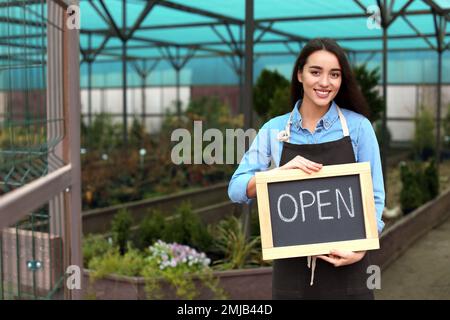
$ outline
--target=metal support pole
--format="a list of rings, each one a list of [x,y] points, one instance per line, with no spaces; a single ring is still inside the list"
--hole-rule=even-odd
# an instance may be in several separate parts
[[[387,117],[387,83],[388,79],[387,74],[387,32],[388,27],[387,18],[386,5],[384,2],[383,8],[380,8],[385,12],[382,15],[382,23],[381,23],[383,31],[383,61],[382,65],[383,73],[383,93],[384,109],[382,119],[382,148],[381,152],[382,164],[382,168],[384,183],[385,193],[387,196],[387,187],[388,189],[387,180],[387,156],[388,152]]]
[[[181,116],[181,110],[180,91],[180,71],[179,64],[180,58],[179,51],[179,47],[176,47],[176,55],[177,67],[175,68],[176,74],[176,104],[177,116],[179,120]]]
[[[239,85],[239,100],[238,113],[241,114],[245,111],[243,107],[244,103],[243,78],[243,60],[242,49],[243,33],[243,29],[241,25],[239,28],[239,41],[241,52],[240,50],[239,61],[239,71],[238,75]]]
[[[254,25],[254,0],[246,0],[245,37],[245,72],[244,95],[244,125],[245,129],[251,128],[253,123],[252,119],[253,107],[253,47]]]
[[[245,25],[245,71],[244,94],[244,127],[246,130],[252,127],[253,123],[252,115],[253,111],[253,48],[254,26],[254,0],[246,0]],[[247,205],[244,205],[242,218],[243,220],[243,227],[247,238],[250,236],[251,204]]]
[[[88,72],[88,123],[89,127],[91,126],[92,122],[92,62],[89,57],[87,62]]]
[[[146,87],[146,80],[147,76],[146,74],[142,74],[141,78],[142,84],[142,124],[143,130],[145,127],[145,123],[146,105],[146,91],[145,93]]]
[[[88,123],[89,127],[91,126],[92,122],[92,66],[93,60],[91,59],[90,52],[92,49],[92,35],[90,32],[88,35],[88,47],[89,51],[87,59],[88,71]]]
[[[124,145],[127,145],[128,141],[127,117],[127,43],[126,38],[122,40],[122,74],[123,78],[122,79],[123,101],[123,141]],[[122,0],[123,26],[123,33],[125,36],[126,30],[126,1]]]
[[[437,94],[437,122],[436,127],[437,125],[436,132],[436,167],[439,175],[439,169],[441,150],[441,107],[442,81],[442,50],[438,50],[438,71]]]

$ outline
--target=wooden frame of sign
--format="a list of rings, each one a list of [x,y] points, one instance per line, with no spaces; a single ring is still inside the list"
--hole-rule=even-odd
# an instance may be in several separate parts
[[[295,169],[260,172],[256,173],[256,185],[262,247],[263,259],[267,260],[292,257],[309,256],[323,254],[327,254],[333,249],[340,249],[354,251],[358,251],[379,249],[379,242],[376,219],[372,180],[369,162],[325,166],[318,172],[308,174],[299,169]],[[269,191],[268,184],[278,182],[286,182],[300,180],[344,176],[353,176],[359,174],[359,180],[365,232],[365,238],[361,238],[352,240],[338,241],[282,246],[274,246],[269,198]]]

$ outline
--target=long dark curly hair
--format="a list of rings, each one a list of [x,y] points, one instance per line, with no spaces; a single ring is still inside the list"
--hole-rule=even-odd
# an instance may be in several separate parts
[[[370,112],[367,102],[360,89],[352,71],[344,50],[332,39],[328,38],[316,38],[311,40],[304,46],[296,60],[293,70],[291,84],[291,102],[293,106],[297,101],[303,97],[303,87],[302,83],[298,81],[297,73],[302,71],[308,57],[313,53],[320,50],[325,50],[334,54],[337,58],[341,67],[342,81],[340,88],[334,100],[339,106],[353,111],[363,115],[368,118],[370,113]]]

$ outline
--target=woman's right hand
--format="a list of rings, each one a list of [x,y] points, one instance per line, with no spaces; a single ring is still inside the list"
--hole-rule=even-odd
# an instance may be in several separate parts
[[[300,169],[306,173],[310,174],[314,172],[318,172],[323,166],[324,165],[309,160],[301,156],[297,155],[297,156],[282,166],[275,169],[275,170],[294,169]]]

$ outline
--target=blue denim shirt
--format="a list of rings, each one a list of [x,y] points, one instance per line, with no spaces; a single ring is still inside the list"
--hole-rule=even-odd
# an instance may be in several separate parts
[[[237,169],[231,178],[228,189],[229,198],[234,202],[243,203],[249,203],[253,200],[247,197],[246,192],[248,182],[254,176],[255,172],[268,170],[272,160],[275,166],[279,167],[282,149],[282,142],[277,139],[278,132],[284,129],[289,119],[290,113],[273,118],[264,124],[253,141],[249,149],[244,155]],[[382,214],[385,202],[385,195],[379,147],[373,127],[369,120],[364,116],[339,106],[346,120],[355,156],[356,162],[370,162],[377,219],[378,232],[381,233],[384,226],[382,219]],[[344,136],[334,100],[328,111],[317,123],[316,130],[312,133],[302,126],[302,118],[298,108],[301,103],[299,99],[293,110],[289,142],[295,144],[311,144],[327,142],[338,140]]]

